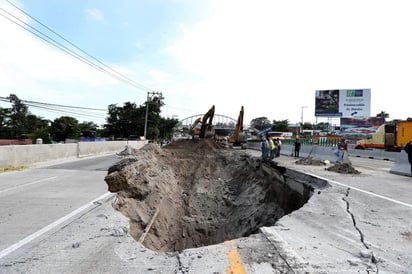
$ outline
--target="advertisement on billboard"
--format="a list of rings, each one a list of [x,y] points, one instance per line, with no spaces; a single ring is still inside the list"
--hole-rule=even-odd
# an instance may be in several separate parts
[[[340,93],[339,90],[317,90],[315,96],[315,116],[319,116],[330,117],[335,116],[340,118],[341,114],[339,111],[339,97]]]
[[[342,115],[342,117],[370,117],[370,104],[371,100],[370,89],[350,89],[346,90],[340,90],[339,101],[339,111]]]
[[[345,136],[346,140],[359,140],[365,138],[369,135],[375,133],[379,127],[385,123],[385,118],[379,117],[371,117],[367,118],[355,117],[343,117],[340,119],[341,127],[341,135]]]
[[[320,117],[370,117],[370,106],[371,96],[370,89],[342,89],[340,90],[316,90],[315,97],[315,116]]]

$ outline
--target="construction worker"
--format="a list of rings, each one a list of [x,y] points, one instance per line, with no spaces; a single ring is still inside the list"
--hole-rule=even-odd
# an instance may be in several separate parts
[[[411,167],[411,177],[412,175],[412,141],[410,141],[405,145],[404,149],[408,156],[408,160]]]
[[[299,158],[299,154],[301,146],[301,144],[299,140],[299,136],[296,136],[296,138],[294,144],[294,157],[297,158],[295,157]]]
[[[346,150],[347,152],[347,143],[346,143],[344,138],[343,137],[337,145],[337,150],[336,148],[335,153],[337,156],[337,163],[341,163],[343,161],[343,157]]]
[[[269,157],[269,144],[265,137],[262,137],[261,140],[261,146],[260,144],[261,148],[262,154],[262,159],[265,160]]]
[[[276,147],[276,150],[275,157],[280,157],[280,152],[282,143],[280,139],[278,138],[277,138],[275,143]]]
[[[269,137],[268,140],[269,138],[269,143],[270,155],[270,159],[273,160],[275,156],[276,148],[276,147],[275,143],[272,138]]]

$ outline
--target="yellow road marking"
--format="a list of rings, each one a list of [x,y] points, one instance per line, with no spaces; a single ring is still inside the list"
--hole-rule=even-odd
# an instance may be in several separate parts
[[[225,241],[225,244],[229,246],[230,248],[227,254],[229,262],[229,266],[227,267],[226,272],[228,274],[246,274],[245,268],[244,267],[241,261],[241,259],[237,249],[234,245],[234,240],[229,240],[231,241]]]

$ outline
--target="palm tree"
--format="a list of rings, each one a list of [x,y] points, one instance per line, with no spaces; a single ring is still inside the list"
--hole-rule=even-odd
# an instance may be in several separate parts
[[[384,111],[382,111],[375,116],[377,117],[381,117],[387,119],[385,118],[389,118],[389,114]]]

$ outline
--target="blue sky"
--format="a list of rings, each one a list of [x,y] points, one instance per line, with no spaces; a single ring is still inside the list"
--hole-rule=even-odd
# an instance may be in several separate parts
[[[241,106],[245,106],[245,123],[258,116],[278,120],[287,119],[291,122],[300,122],[303,105],[304,121],[314,122],[315,90],[371,88],[371,116],[385,110],[392,119],[405,119],[412,116],[410,104],[412,85],[409,68],[412,61],[412,43],[407,34],[411,31],[412,22],[408,1],[356,0],[341,1],[319,0],[310,1],[298,0],[294,1],[260,0],[253,1],[217,0],[116,0],[9,0],[13,3],[94,57],[151,90],[162,92],[166,103],[162,110],[162,116],[183,118],[208,111],[212,105],[216,105],[216,113],[237,118]],[[121,105],[125,102],[145,103],[147,90],[132,87],[96,70],[35,37],[0,15],[0,96],[4,97],[14,92],[20,99],[56,104],[106,109],[109,104]],[[0,0],[0,14],[11,13],[33,26],[53,35],[4,0]],[[30,109],[32,113],[48,119],[59,117],[64,114]],[[99,117],[75,117],[80,121],[92,121],[103,125],[105,116]],[[1,102],[0,106],[9,107],[6,103]]]

